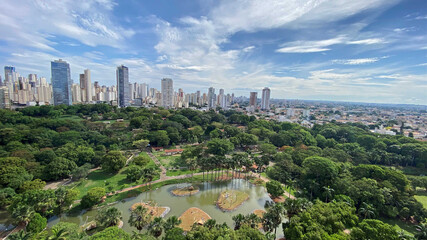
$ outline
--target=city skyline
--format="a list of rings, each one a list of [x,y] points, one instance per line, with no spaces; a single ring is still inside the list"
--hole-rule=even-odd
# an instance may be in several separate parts
[[[306,1],[294,2],[266,2],[260,6],[254,1],[218,1],[214,2],[172,1],[164,5],[147,2],[119,2],[110,0],[94,1],[61,2],[4,1],[0,12],[5,18],[1,23],[3,48],[0,54],[0,64],[15,66],[24,75],[32,73],[49,78],[50,74],[49,62],[61,57],[71,64],[71,77],[76,83],[84,69],[92,69],[92,81],[112,86],[116,80],[114,71],[116,66],[123,64],[131,68],[129,82],[146,83],[159,89],[161,84],[158,80],[166,77],[174,79],[175,84],[189,91],[211,87],[228,89],[238,95],[247,96],[247,92],[259,90],[268,85],[272,92],[272,98],[388,103],[403,103],[426,104],[427,76],[426,39],[427,3],[421,0],[329,1],[316,4]],[[16,14],[15,6],[27,14]],[[26,18],[28,14],[40,18]],[[127,10],[126,17],[120,17]]]

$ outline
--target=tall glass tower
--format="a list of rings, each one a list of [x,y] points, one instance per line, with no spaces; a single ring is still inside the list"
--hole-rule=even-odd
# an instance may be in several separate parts
[[[117,81],[118,101],[118,106],[121,107],[125,107],[130,105],[130,99],[129,82],[129,78],[128,69],[126,66],[122,65],[117,67],[116,73]]]
[[[51,62],[51,78],[53,91],[53,95],[54,105],[61,105],[59,104],[72,105],[72,99],[71,88],[72,82],[70,74],[70,68],[69,64],[61,59]]]

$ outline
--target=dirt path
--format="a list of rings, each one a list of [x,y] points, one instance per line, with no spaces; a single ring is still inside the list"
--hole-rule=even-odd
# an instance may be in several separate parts
[[[161,170],[160,179],[158,180],[168,180],[166,174],[167,169],[166,171],[166,169],[157,158],[157,157],[152,154],[151,152],[147,152],[147,153],[150,157]]]

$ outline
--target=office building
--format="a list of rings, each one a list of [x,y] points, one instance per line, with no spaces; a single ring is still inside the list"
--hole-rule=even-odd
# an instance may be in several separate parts
[[[261,108],[261,109],[265,110],[269,110],[270,108],[270,92],[271,92],[269,88],[265,87],[262,91]]]
[[[173,83],[172,79],[168,78],[163,78],[161,81],[161,96],[162,106],[166,108],[170,108],[174,106],[174,98]]]
[[[118,101],[118,106],[121,107],[125,107],[130,105],[130,101],[129,80],[129,74],[128,69],[126,66],[122,65],[117,67],[116,73],[117,81]]]
[[[51,62],[51,78],[53,90],[53,97],[54,105],[61,105],[59,104],[72,105],[72,99],[71,88],[72,82],[70,72],[70,68],[69,64],[61,59]]]

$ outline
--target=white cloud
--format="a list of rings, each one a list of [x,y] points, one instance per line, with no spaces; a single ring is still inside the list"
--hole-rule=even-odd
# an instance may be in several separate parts
[[[124,28],[117,25],[110,19],[113,8],[116,4],[111,0],[66,0],[58,1],[54,0],[42,1],[34,1],[16,0],[14,1],[2,1],[2,6],[0,9],[0,31],[8,34],[1,34],[0,39],[5,41],[12,45],[17,45],[30,47],[48,51],[54,51],[56,36],[64,36],[73,39],[90,46],[106,45],[118,48],[122,47],[121,42],[134,34],[133,30]]]
[[[333,63],[348,65],[359,65],[363,64],[372,63],[379,61],[381,59],[386,58],[387,57],[382,57],[380,58],[377,57],[373,58],[368,58],[350,59],[340,59],[332,60]]]
[[[365,39],[352,41],[348,41],[347,44],[366,45],[377,44],[383,43],[387,43],[382,39],[378,38],[372,38],[370,39]]]

